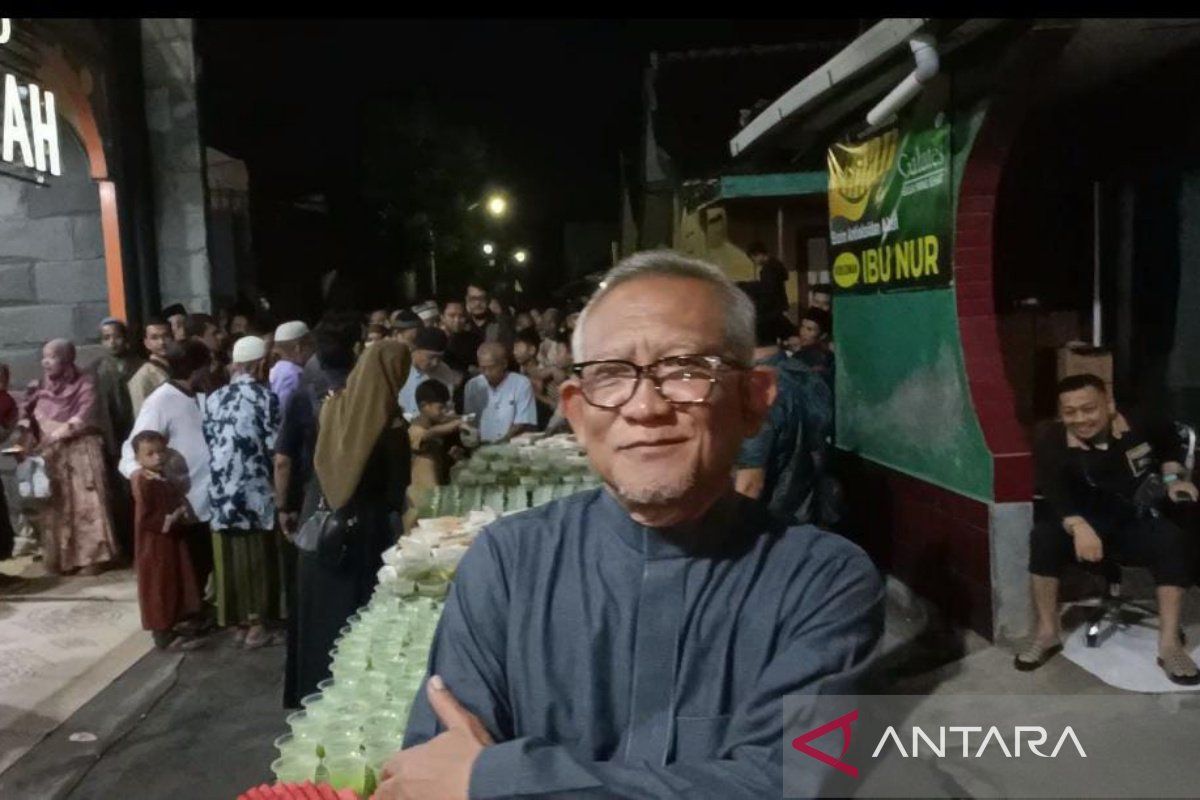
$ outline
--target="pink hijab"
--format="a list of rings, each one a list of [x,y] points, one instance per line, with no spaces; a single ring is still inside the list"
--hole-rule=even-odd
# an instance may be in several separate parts
[[[45,346],[54,349],[63,358],[64,366],[59,375],[52,377],[44,373],[42,379],[32,384],[27,395],[26,409],[29,416],[33,416],[35,406],[39,416],[63,423],[77,418],[85,422],[89,420],[95,405],[95,392],[92,378],[78,369],[75,364],[76,353],[74,345],[66,339],[53,339]]]

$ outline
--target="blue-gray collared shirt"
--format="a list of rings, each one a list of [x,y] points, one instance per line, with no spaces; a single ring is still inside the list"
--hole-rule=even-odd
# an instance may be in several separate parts
[[[731,492],[688,531],[666,532],[639,526],[605,489],[586,492],[496,522],[483,532],[461,561],[435,637],[428,668],[484,723],[497,743],[483,750],[471,772],[471,798],[573,796],[760,798],[781,796],[783,731],[782,696],[798,692],[852,693],[863,664],[882,632],[883,592],[880,575],[862,550],[844,539],[808,526],[787,529],[756,504]],[[417,694],[404,745],[417,745],[442,732],[422,691]]]

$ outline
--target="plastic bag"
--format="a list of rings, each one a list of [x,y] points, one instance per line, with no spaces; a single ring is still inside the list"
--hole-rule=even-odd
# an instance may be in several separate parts
[[[37,456],[32,456],[22,461],[17,467],[18,492],[21,498],[41,500],[50,498],[51,494],[50,480],[46,471],[44,458]]]

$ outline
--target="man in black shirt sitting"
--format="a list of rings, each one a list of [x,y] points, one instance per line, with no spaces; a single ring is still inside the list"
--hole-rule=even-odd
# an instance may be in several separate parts
[[[1182,646],[1179,624],[1183,595],[1195,576],[1192,535],[1153,508],[1165,492],[1172,504],[1197,500],[1198,491],[1181,463],[1182,454],[1178,438],[1171,425],[1140,426],[1118,413],[1103,381],[1093,375],[1074,375],[1058,383],[1059,421],[1048,427],[1035,446],[1037,481],[1046,512],[1031,531],[1030,571],[1037,626],[1027,647],[1015,657],[1015,667],[1024,671],[1036,669],[1061,650],[1058,607],[1059,575],[1069,561],[1100,562],[1108,551],[1118,554],[1118,560],[1142,563],[1149,567],[1156,582],[1160,627],[1158,662],[1172,681],[1186,685],[1200,684],[1200,670]]]

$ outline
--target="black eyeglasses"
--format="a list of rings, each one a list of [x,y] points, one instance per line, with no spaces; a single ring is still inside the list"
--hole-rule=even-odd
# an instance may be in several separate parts
[[[689,354],[663,358],[646,365],[639,365],[625,360],[603,360],[584,362],[575,365],[570,369],[578,379],[584,399],[593,406],[609,409],[619,408],[632,399],[642,378],[648,378],[662,398],[670,403],[683,405],[702,404],[708,401],[722,372],[741,371],[747,368],[718,356]]]

